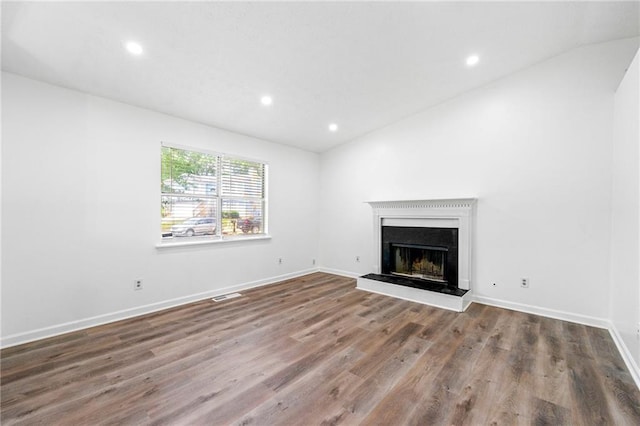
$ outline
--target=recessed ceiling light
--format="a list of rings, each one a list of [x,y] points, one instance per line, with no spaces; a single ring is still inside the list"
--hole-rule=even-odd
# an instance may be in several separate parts
[[[266,95],[261,98],[261,103],[264,105],[271,105],[273,102],[273,100],[271,96]]]
[[[328,127],[331,132],[336,132],[338,129],[338,125],[335,123],[330,123]]]
[[[140,55],[143,53],[143,49],[141,45],[136,42],[130,41],[125,44],[127,51],[133,55]]]
[[[477,55],[470,55],[466,60],[466,65],[470,67],[473,66],[475,66],[479,61],[479,56]]]

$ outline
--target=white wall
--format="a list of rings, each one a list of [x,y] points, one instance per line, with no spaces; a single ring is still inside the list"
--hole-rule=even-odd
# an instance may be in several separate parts
[[[640,133],[639,129],[640,115],[639,99],[640,95],[640,54],[637,53],[615,95],[614,114],[612,204],[611,268],[611,311],[612,321],[630,354],[634,358],[636,365],[640,365],[640,343],[636,335],[636,329],[640,320],[640,173]]]
[[[532,307],[550,313],[569,313],[572,318],[583,318],[588,322],[602,322],[608,319],[612,120],[614,91],[639,44],[637,38],[575,49],[418,114],[321,155],[321,189],[323,230],[321,234],[320,255],[323,266],[330,270],[361,274],[372,271],[372,212],[364,201],[470,197],[478,197],[473,292],[481,299],[523,308]],[[524,290],[518,285],[521,277],[530,278],[530,288]],[[361,256],[362,263],[355,263],[355,256]]]
[[[134,314],[236,286],[268,282],[307,271],[317,255],[325,269],[354,274],[370,273],[373,262],[372,219],[367,200],[417,199],[478,196],[474,293],[481,298],[571,314],[576,317],[606,319],[623,302],[609,292],[611,252],[623,248],[627,241],[614,236],[624,207],[615,207],[611,225],[611,195],[614,190],[614,204],[625,200],[625,172],[618,163],[627,159],[619,150],[612,164],[614,92],[639,43],[634,39],[581,48],[549,60],[327,152],[320,157],[315,154],[235,134],[12,75],[2,73],[2,345],[6,345]],[[158,212],[159,141],[210,149],[260,159],[270,163],[270,228],[273,240],[175,249],[156,249],[160,220]],[[134,278],[144,278],[144,291],[132,291]],[[624,89],[625,82],[618,93],[617,105],[635,89]],[[531,279],[530,289],[519,288],[520,276]],[[630,146],[616,140],[616,146],[627,151]],[[286,260],[280,267],[275,260],[280,256]]]
[[[317,257],[319,159],[317,154],[247,137],[9,74],[3,72],[2,115],[2,340],[5,345],[133,314],[186,300],[190,296],[240,285],[262,283],[312,269],[312,259]],[[269,212],[271,240],[233,243],[182,248],[158,249],[160,222],[159,205],[160,141],[218,151],[266,161],[270,164]],[[133,291],[133,281],[136,277],[144,280],[143,291]],[[279,256],[285,260],[282,266],[277,263]]]

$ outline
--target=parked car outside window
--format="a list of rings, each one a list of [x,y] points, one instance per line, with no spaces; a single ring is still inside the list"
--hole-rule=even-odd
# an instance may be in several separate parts
[[[245,234],[250,233],[261,233],[261,218],[248,217],[250,218],[244,218],[239,221],[239,227]]]
[[[195,217],[186,220],[180,224],[172,226],[171,229],[173,236],[181,236],[191,237],[197,235],[215,234],[216,226],[214,218],[208,217],[201,218]]]

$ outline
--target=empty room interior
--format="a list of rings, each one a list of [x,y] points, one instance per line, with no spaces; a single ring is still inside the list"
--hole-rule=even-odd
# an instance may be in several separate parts
[[[250,425],[543,425],[640,425],[640,1],[514,2],[55,2],[1,1],[1,151],[0,422],[4,425],[59,424]]]

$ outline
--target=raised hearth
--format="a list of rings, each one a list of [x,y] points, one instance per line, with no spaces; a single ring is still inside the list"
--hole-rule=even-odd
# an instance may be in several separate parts
[[[457,311],[464,311],[471,301],[471,240],[475,199],[447,199],[441,200],[392,201],[369,202],[373,209],[375,247],[373,273],[358,278],[357,288],[361,289]]]
[[[381,282],[409,287],[421,290],[426,290],[443,294],[461,297],[468,293],[468,290],[435,284],[428,281],[394,276],[374,274],[367,274],[361,277],[363,278],[380,281]]]

